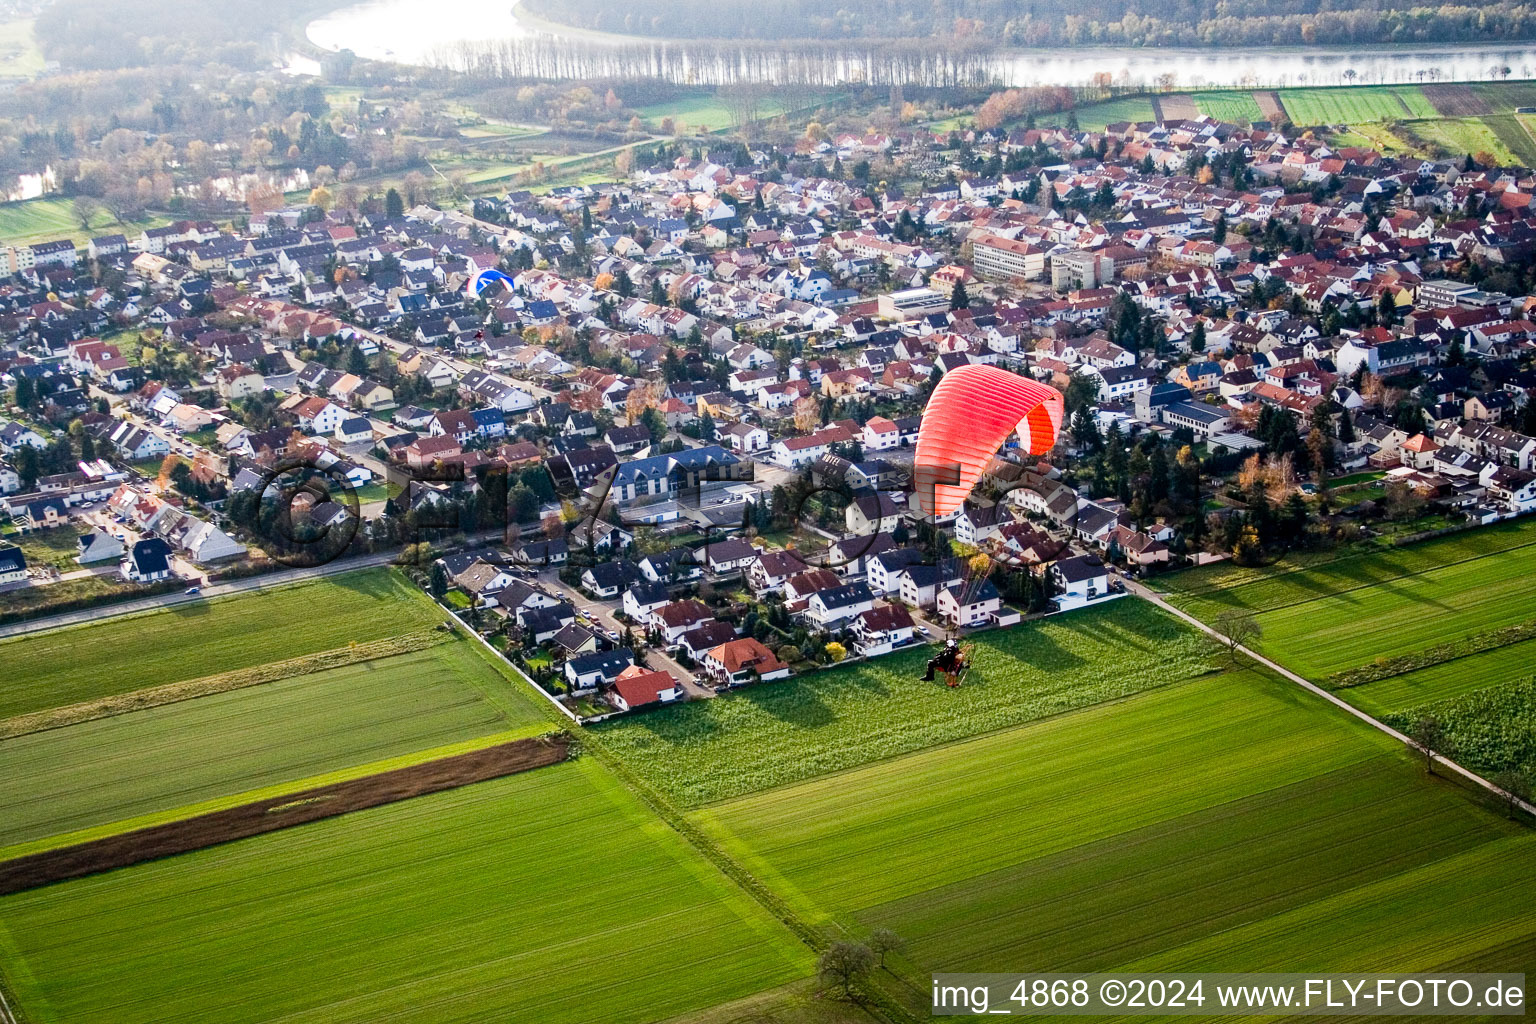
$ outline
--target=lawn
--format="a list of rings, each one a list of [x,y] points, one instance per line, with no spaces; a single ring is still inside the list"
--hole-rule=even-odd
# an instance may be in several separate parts
[[[19,245],[64,238],[74,238],[77,247],[83,247],[88,238],[97,235],[120,232],[133,237],[144,228],[168,222],[165,218],[154,218],[148,221],[119,225],[107,211],[101,209],[91,218],[91,229],[87,232],[73,212],[72,200],[63,198],[40,198],[0,204],[0,242],[11,245]]]
[[[810,953],[590,759],[562,764],[0,899],[0,974],[31,1024],[110,1020],[115,1024],[218,1021],[222,1024],[283,1020],[291,1024],[535,1021],[545,1024],[652,1021],[736,999],[809,975]]]
[[[1265,119],[1263,113],[1251,91],[1208,91],[1192,93],[1191,98],[1196,104],[1201,113],[1225,122],[1243,124]]]
[[[1194,632],[1148,603],[1126,598],[1113,603],[974,637],[975,666],[958,691],[921,679],[932,648],[924,646],[870,662],[749,687],[717,699],[690,703],[596,726],[608,747],[649,783],[683,805],[694,805],[797,781],[1100,702],[1210,671],[1215,656]]]
[[[1536,970],[1536,914],[1525,882],[1536,867],[1536,837],[1413,767],[1397,744],[1271,676],[1226,674],[1142,693],[1129,699],[713,806],[693,814],[702,827],[810,922],[835,922],[857,936],[887,926],[908,942],[897,968],[911,982],[915,1006],[927,996],[927,972],[962,970],[1346,970]]]
[[[71,572],[84,568],[74,560],[79,551],[77,541],[80,534],[71,527],[61,527],[53,529],[32,531],[14,540],[23,550],[29,566],[51,565],[63,572]]]
[[[1391,86],[1387,87],[1331,87],[1280,90],[1279,95],[1293,122],[1298,125],[1355,124],[1372,121],[1418,118],[1436,118],[1441,116],[1417,86]]]
[[[1536,522],[1516,522],[1469,531],[1398,548],[1341,552],[1339,557],[1316,556],[1283,560],[1270,568],[1246,569],[1225,563],[1166,576],[1158,585],[1166,589],[1170,600],[1208,622],[1228,608],[1254,613],[1265,634],[1257,646],[1299,673],[1321,682],[1336,672],[1367,664],[1378,658],[1412,654],[1437,645],[1536,618],[1536,591],[1530,587],[1530,574],[1536,570]]]
[[[310,583],[180,605],[165,610],[0,641],[0,678],[8,681],[0,691],[0,718],[97,699],[101,697],[295,657],[406,633],[445,619],[428,598],[392,569],[374,569],[345,574]]]
[[[0,774],[8,783],[0,793],[0,847],[93,827],[495,733],[540,734],[550,729],[549,717],[524,684],[494,668],[471,641],[463,638],[417,651],[12,738],[0,742]]]

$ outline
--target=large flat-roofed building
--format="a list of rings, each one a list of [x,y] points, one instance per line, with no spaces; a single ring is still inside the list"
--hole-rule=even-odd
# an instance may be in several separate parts
[[[1043,277],[1046,267],[1046,254],[1044,250],[1029,243],[990,234],[981,234],[972,240],[972,260],[975,271],[979,276],[995,278],[1035,280]]]
[[[950,296],[927,288],[912,288],[881,295],[878,300],[878,310],[881,315],[891,319],[909,319],[947,311],[950,306]]]

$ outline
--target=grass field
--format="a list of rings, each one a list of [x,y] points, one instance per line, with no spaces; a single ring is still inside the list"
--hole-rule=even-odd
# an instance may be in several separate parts
[[[975,637],[975,666],[958,691],[921,680],[931,648],[924,646],[866,663],[751,687],[714,700],[693,702],[596,727],[612,749],[649,783],[687,806],[853,767],[878,759],[1043,717],[1211,671],[1215,655],[1193,631],[1145,601],[1123,599],[1110,604]]]
[[[289,1024],[529,1021],[551,1024],[653,1021],[760,992],[811,973],[808,952],[588,758],[0,899],[0,972],[29,1024],[93,1021],[132,1024],[210,1021],[233,1024],[281,1019]]]
[[[0,847],[135,817],[494,733],[539,734],[550,729],[549,720],[525,686],[499,673],[466,638],[417,651],[0,741],[0,775],[9,782],[0,793]]]
[[[1388,87],[1336,87],[1280,90],[1280,98],[1295,125],[1356,124],[1370,121],[1412,118],[1436,118],[1440,114],[1416,86],[1392,86]]]
[[[669,117],[674,120],[678,134],[690,134],[701,129],[707,133],[732,128],[731,114],[725,104],[710,91],[681,96],[673,100],[637,108],[635,112],[655,130],[659,130],[662,120]],[[782,104],[777,99],[765,98],[759,107],[759,117],[764,118],[774,117],[784,112]]]
[[[810,921],[832,921],[859,935],[872,926],[889,926],[909,943],[901,968],[912,983],[914,1003],[926,997],[929,970],[1037,970],[1416,970],[1455,965],[1506,970],[1536,969],[1536,907],[1522,881],[1536,868],[1536,838],[1418,771],[1393,742],[1270,677],[1229,674],[1154,690],[1111,704],[713,806],[693,814],[703,827]]]
[[[1377,658],[1410,654],[1438,644],[1536,618],[1536,591],[1530,587],[1530,574],[1536,570],[1536,523],[1521,521],[1470,531],[1399,548],[1285,560],[1269,568],[1249,569],[1223,564],[1167,576],[1159,583],[1171,601],[1208,622],[1231,607],[1253,613],[1265,633],[1257,646],[1299,673],[1321,682],[1333,673],[1369,663]]]
[[[1110,123],[1152,121],[1154,117],[1151,99],[1145,96],[1133,96],[1104,101],[1079,107],[1074,112],[1082,129],[1092,131],[1102,131],[1105,126]],[[1059,122],[1065,124],[1066,113],[1058,115],[1042,115],[1043,123]]]
[[[1264,119],[1263,113],[1251,92],[1210,91],[1193,93],[1191,97],[1202,114],[1230,123],[1248,123]]]
[[[146,228],[168,222],[164,217],[140,222],[129,222],[120,226],[106,210],[98,211],[92,218],[90,231],[85,230],[73,212],[71,200],[62,198],[40,198],[0,204],[0,243],[12,245],[28,244],[61,238],[72,238],[81,249],[93,235],[121,232],[131,237]]]
[[[41,72],[46,62],[35,40],[32,18],[0,23],[0,77],[11,78],[29,78]]]
[[[1527,166],[1536,166],[1536,143],[1530,133],[1531,115],[1496,114],[1483,117],[1482,121],[1494,134],[1520,165]]]
[[[71,572],[84,568],[75,561],[78,550],[77,540],[80,534],[71,527],[60,527],[53,529],[32,531],[23,536],[14,538],[13,542],[22,548],[29,566],[51,565],[63,572]]]
[[[0,677],[8,681],[0,691],[0,718],[96,699],[100,697],[231,670],[401,634],[443,620],[428,598],[393,570],[379,569],[345,574],[312,583],[182,605],[161,611],[0,641]]]
[[[1500,165],[1515,165],[1523,162],[1504,140],[1484,118],[1463,117],[1459,118],[1440,118],[1413,122],[1412,130],[1426,141],[1441,146],[1452,155],[1486,153],[1492,155]],[[1513,122],[1513,115],[1508,115],[1509,122]]]

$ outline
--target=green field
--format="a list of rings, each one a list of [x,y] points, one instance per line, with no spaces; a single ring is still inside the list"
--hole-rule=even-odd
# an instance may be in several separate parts
[[[1441,146],[1451,155],[1490,153],[1500,165],[1515,165],[1524,162],[1494,129],[1487,118],[1459,117],[1417,121],[1412,124],[1412,130],[1426,141]],[[1528,153],[1531,146],[1528,136],[1525,141],[1525,148]],[[1508,122],[1517,125],[1512,115],[1507,115]],[[1503,124],[1507,135],[1509,124]]]
[[[1278,95],[1295,125],[1354,124],[1371,121],[1416,118],[1436,118],[1441,116],[1419,88],[1412,86],[1393,86],[1389,87],[1330,87],[1281,90]]]
[[[708,133],[732,128],[731,114],[725,104],[714,95],[713,91],[684,95],[670,101],[636,108],[636,114],[654,130],[659,130],[662,119],[674,118],[677,134],[691,134],[701,129]],[[764,119],[774,117],[784,112],[781,101],[766,97],[759,105],[759,116]]]
[[[31,18],[0,23],[0,78],[30,78],[41,72],[45,64],[45,59],[36,42]]]
[[[1085,105],[1074,110],[1080,127],[1084,130],[1102,131],[1107,124],[1122,122],[1141,122],[1154,120],[1151,98],[1144,96],[1131,96]],[[1046,115],[1043,119],[1046,123],[1055,122],[1065,123],[1066,114],[1056,115]]]
[[[1505,771],[1521,771],[1529,778],[1536,778],[1536,678],[1527,671],[1520,679],[1497,686],[1490,685],[1385,716],[1385,721],[1400,729],[1408,729],[1423,716],[1429,715],[1441,722],[1449,739],[1449,751],[1459,763],[1478,771],[1486,776]]]
[[[1486,116],[1481,119],[1513,157],[1517,163],[1523,166],[1536,166],[1536,143],[1533,139],[1529,129],[1532,119],[1530,115],[1496,114]]]
[[[1536,969],[1536,905],[1524,881],[1536,867],[1536,839],[1415,768],[1391,740],[1322,706],[1302,691],[1267,676],[1229,674],[1142,693],[1129,699],[695,811],[695,820],[809,920],[836,922],[855,934],[886,925],[908,941],[901,968],[922,1000],[929,971],[958,970],[1424,970],[1442,967],[1524,970]]]
[[[392,570],[378,569],[345,574],[306,584],[180,605],[161,611],[0,641],[0,719],[161,685],[394,636],[437,623],[444,618],[427,597]]]
[[[1250,91],[1235,92],[1231,91],[1208,91],[1192,93],[1191,98],[1196,104],[1201,113],[1225,122],[1242,124],[1264,119],[1264,114]]]
[[[651,1021],[742,997],[810,974],[809,952],[589,759],[579,760],[0,899],[0,973],[29,1024],[286,1021],[290,1024],[527,1021],[549,1024]]]
[[[1340,557],[1312,556],[1258,569],[1246,569],[1225,563],[1171,575],[1159,582],[1170,601],[1208,622],[1228,608],[1254,613],[1265,634],[1256,647],[1303,675],[1321,682],[1333,673],[1369,663],[1375,659],[1414,653],[1435,645],[1536,618],[1536,590],[1530,586],[1530,574],[1536,570],[1536,523],[1516,522],[1461,533],[1399,548],[1342,552]]]
[[[62,238],[73,238],[78,248],[83,248],[90,237],[110,233],[123,233],[131,237],[148,227],[156,226],[169,222],[166,218],[120,224],[103,208],[92,216],[90,231],[85,230],[72,208],[72,200],[61,198],[38,198],[18,202],[0,203],[0,243],[11,245],[28,244]]]
[[[1169,599],[1210,623],[1229,607],[1253,612],[1264,633],[1256,647],[1292,670],[1333,686],[1341,698],[1403,730],[1425,717],[1434,717],[1447,728],[1451,741],[1447,751],[1463,765],[1485,774],[1521,767],[1536,773],[1536,640],[1529,637],[1529,624],[1536,619],[1536,592],[1529,584],[1536,562],[1536,523],[1518,522],[1473,530],[1396,549],[1287,561],[1266,569],[1215,566],[1166,578]]]
[[[77,540],[80,534],[72,528],[61,527],[53,529],[33,531],[10,540],[21,547],[29,566],[51,565],[63,572],[72,572],[84,568],[74,560],[78,552]]]
[[[542,734],[552,727],[527,686],[498,672],[466,638],[417,651],[0,741],[0,774],[8,783],[0,793],[0,847],[75,831],[495,733]]]
[[[714,700],[689,703],[596,727],[608,746],[650,784],[685,806],[795,781],[1100,702],[1211,671],[1215,656],[1195,632],[1144,601],[1123,599],[1110,604],[975,637],[974,669],[958,691],[921,680],[931,648],[925,646],[861,664],[746,688]]]

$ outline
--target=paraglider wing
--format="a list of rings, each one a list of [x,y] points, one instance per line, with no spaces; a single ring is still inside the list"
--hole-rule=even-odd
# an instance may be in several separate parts
[[[469,279],[465,292],[471,296],[478,296],[485,288],[494,283],[501,283],[509,293],[515,289],[515,282],[513,278],[500,270],[486,269],[476,274]]]
[[[1010,432],[1017,431],[1021,447],[1038,456],[1053,448],[1063,419],[1063,399],[1058,390],[986,364],[968,364],[947,372],[937,385],[923,413],[913,471],[913,484],[919,509],[940,518],[959,509]]]

